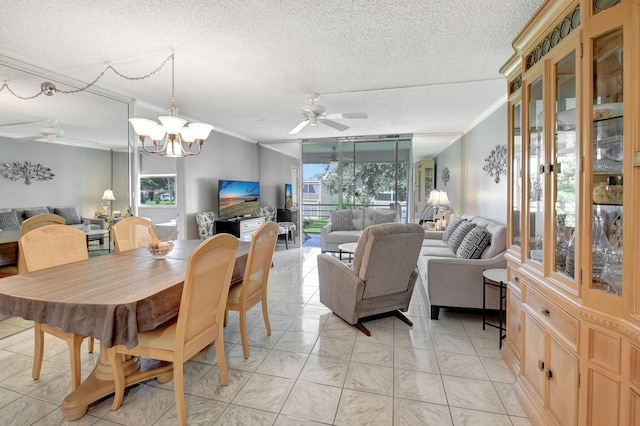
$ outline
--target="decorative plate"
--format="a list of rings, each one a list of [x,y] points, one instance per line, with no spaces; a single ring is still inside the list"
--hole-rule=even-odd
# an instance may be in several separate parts
[[[569,18],[565,18],[562,22],[560,26],[560,32],[561,38],[563,38],[567,36],[571,30],[571,22]]]
[[[560,30],[557,28],[555,28],[552,32],[550,37],[551,47],[555,47],[558,43],[560,40]]]
[[[580,24],[580,9],[579,7],[575,9],[571,16],[571,25],[572,29],[576,29]]]

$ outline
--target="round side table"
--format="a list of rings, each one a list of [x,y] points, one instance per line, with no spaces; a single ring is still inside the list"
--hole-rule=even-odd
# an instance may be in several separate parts
[[[341,244],[338,246],[339,252],[339,259],[342,260],[342,254],[344,253],[348,253],[349,255],[349,260],[351,260],[354,253],[355,253],[357,246],[357,242],[353,243],[345,243]]]

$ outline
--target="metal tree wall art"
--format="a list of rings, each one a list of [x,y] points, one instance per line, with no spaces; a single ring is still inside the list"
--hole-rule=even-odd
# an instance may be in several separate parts
[[[4,168],[0,169],[0,173],[5,177],[11,180],[15,181],[19,179],[24,178],[26,184],[30,186],[32,179],[40,181],[52,179],[55,175],[52,173],[51,169],[40,164],[33,164],[29,161],[22,163],[16,162],[3,164]]]
[[[441,174],[441,177],[445,187],[450,179],[450,172],[448,168],[449,167],[444,167]]]
[[[486,163],[483,167],[484,172],[490,176],[493,177],[496,184],[500,183],[500,175],[506,175],[507,169],[507,145],[496,145],[494,149],[491,152],[489,156],[485,158],[485,163]]]

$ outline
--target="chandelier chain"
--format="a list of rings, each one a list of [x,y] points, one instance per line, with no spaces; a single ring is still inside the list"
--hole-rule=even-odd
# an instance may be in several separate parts
[[[161,70],[169,60],[173,60],[175,54],[173,51],[159,66],[152,71],[142,76],[128,76],[120,72],[110,64],[91,82],[80,88],[72,90],[61,90],[56,88],[55,92],[66,94],[72,94],[84,91],[96,84],[105,74],[109,70],[113,71],[118,76],[130,81],[137,81],[146,79],[152,76]],[[5,80],[2,86],[0,86],[0,92],[6,88],[14,96],[22,100],[30,100],[36,98],[44,93],[44,88],[34,95],[30,96],[21,96],[12,90],[6,80]]]

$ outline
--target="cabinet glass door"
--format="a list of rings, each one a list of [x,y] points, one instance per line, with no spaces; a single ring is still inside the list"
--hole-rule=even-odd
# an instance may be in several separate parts
[[[591,263],[592,269],[591,288],[619,296],[623,293],[622,265],[623,197],[623,39],[622,28],[593,39],[593,99],[592,122],[592,189],[593,193],[592,212],[592,244]]]
[[[576,212],[577,204],[578,184],[576,170],[579,150],[577,146],[576,129],[577,118],[576,105],[577,82],[576,77],[576,50],[572,51],[553,64],[553,72],[555,79],[555,101],[556,109],[555,114],[556,128],[554,144],[553,175],[554,216],[555,222],[554,232],[555,250],[552,254],[553,260],[552,266],[553,270],[573,280],[575,273],[575,242],[573,238],[580,234],[577,232],[578,220]]]
[[[544,220],[545,189],[544,174],[545,154],[544,129],[543,92],[543,82],[542,77],[538,77],[528,87],[528,162],[527,175],[529,190],[528,208],[529,217],[524,218],[528,226],[528,257],[535,262],[541,264],[543,260],[543,234],[545,225]]]
[[[511,174],[511,192],[510,196],[512,213],[511,218],[512,238],[511,245],[517,247],[521,247],[522,211],[522,147],[521,118],[521,102],[519,101],[511,106],[512,137],[511,162],[510,160]]]

